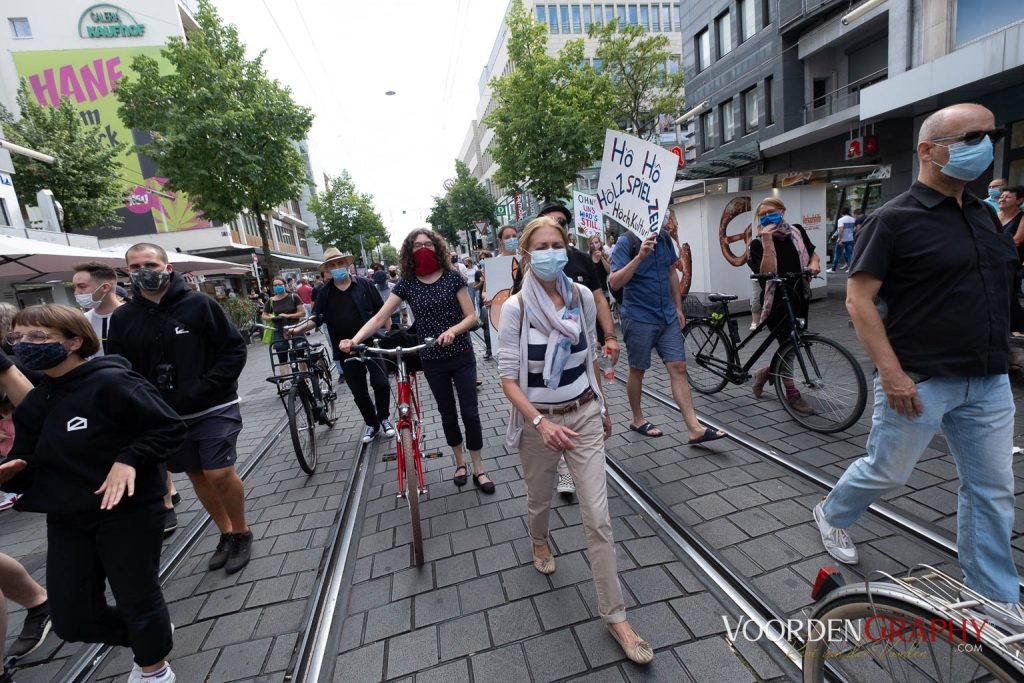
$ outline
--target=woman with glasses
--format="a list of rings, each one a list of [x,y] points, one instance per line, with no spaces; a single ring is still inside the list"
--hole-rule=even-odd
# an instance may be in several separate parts
[[[510,449],[519,448],[527,490],[529,531],[532,539],[533,567],[542,574],[554,574],[557,566],[548,541],[550,505],[560,456],[564,456],[575,485],[601,616],[609,631],[631,661],[644,665],[653,659],[653,648],[635,633],[626,619],[625,607],[618,576],[606,486],[604,441],[611,435],[612,425],[605,404],[596,361],[601,349],[596,340],[596,309],[594,292],[571,281],[562,271],[568,259],[566,229],[551,217],[542,217],[532,220],[523,231],[521,257],[526,272],[521,291],[504,303],[499,332],[498,362],[503,391],[512,405],[506,442]]]
[[[786,207],[782,201],[772,196],[762,200],[755,208],[755,216],[760,226],[758,237],[751,242],[748,260],[748,265],[754,273],[799,273],[806,270],[816,276],[820,271],[820,258],[803,227],[798,224],[789,224],[784,218]],[[761,319],[767,321],[770,332],[781,345],[791,333],[789,320],[775,282],[766,282],[761,293]],[[809,311],[810,291],[808,280],[801,278],[784,283],[796,316],[806,319]],[[804,399],[795,385],[786,379],[787,402],[797,411],[809,415],[814,413],[813,407]],[[755,397],[759,399],[768,380],[770,367],[766,366],[756,372],[752,390]]]
[[[420,344],[427,338],[436,338],[436,346],[420,351],[423,372],[438,407],[447,444],[452,448],[456,466],[453,482],[458,488],[466,485],[469,473],[464,459],[463,444],[469,450],[473,465],[472,482],[485,494],[494,494],[495,486],[483,469],[481,454],[483,439],[476,390],[476,361],[469,333],[477,324],[477,317],[464,278],[453,265],[448,244],[440,234],[428,229],[415,229],[405,238],[399,253],[401,277],[379,311],[352,338],[340,341],[341,351],[348,353],[353,345],[371,337],[405,300],[416,320],[416,331]],[[458,421],[460,412],[465,430],[465,443]]]
[[[97,352],[99,343],[91,324],[80,311],[59,304],[31,305],[17,314],[9,340],[23,366],[44,374],[42,382],[19,401],[14,414],[16,429],[12,450],[0,468],[2,489],[22,494],[15,509],[47,514],[47,584],[53,629],[63,640],[131,647],[136,665],[129,679],[160,683],[172,683],[176,678],[165,660],[172,648],[171,623],[157,576],[163,536],[165,483],[162,464],[184,441],[187,429],[179,416],[164,403],[158,391],[121,357],[113,355],[84,360]],[[117,607],[107,604],[104,591],[108,583]]]

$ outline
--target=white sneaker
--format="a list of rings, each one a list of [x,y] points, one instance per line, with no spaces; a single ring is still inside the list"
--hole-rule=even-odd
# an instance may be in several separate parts
[[[858,554],[854,544],[845,530],[834,527],[825,519],[822,509],[823,503],[818,503],[813,510],[813,515],[820,532],[823,544],[828,554],[838,561],[845,564],[856,564],[858,560]]]
[[[373,441],[376,437],[379,430],[375,428],[370,426],[366,426],[364,432],[362,439],[362,443],[369,443]]]
[[[1024,633],[1024,611],[1020,603],[1003,603],[995,602],[994,605],[982,605],[982,613],[998,626],[1002,628],[1011,634],[1017,634]]]
[[[164,668],[159,675],[151,675],[147,677],[143,672],[141,667],[137,664],[133,664],[133,668],[126,683],[176,683],[176,676],[168,663]]]
[[[386,437],[390,438],[396,436],[396,431],[394,427],[389,420],[386,419],[381,421],[381,427]]]
[[[0,493],[0,511],[10,509],[19,498],[19,494],[9,493]]]
[[[759,322],[755,322],[753,320],[750,324],[749,329],[754,330],[758,328]]]
[[[558,476],[557,492],[562,493],[567,493],[571,494],[576,492],[576,488],[573,480],[570,474],[562,474]]]

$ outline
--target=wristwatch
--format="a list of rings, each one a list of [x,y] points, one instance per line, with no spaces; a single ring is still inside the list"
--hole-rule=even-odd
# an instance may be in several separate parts
[[[542,414],[538,414],[532,421],[532,424],[534,428],[538,428],[540,423],[546,417]]]

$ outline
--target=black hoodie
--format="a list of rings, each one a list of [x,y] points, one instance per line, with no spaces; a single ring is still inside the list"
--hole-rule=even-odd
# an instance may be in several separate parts
[[[192,291],[178,274],[172,273],[169,287],[158,304],[154,303],[137,294],[113,312],[106,353],[122,355],[129,360],[133,369],[156,385],[156,366],[167,363],[174,365],[176,378],[175,389],[160,392],[164,400],[181,415],[186,416],[237,400],[237,380],[245,365],[247,354],[245,342],[220,305],[210,296]]]
[[[158,391],[142,377],[131,370],[126,359],[115,356],[93,358],[59,378],[46,378],[26,396],[14,411],[15,439],[8,460],[23,459],[29,465],[2,486],[5,491],[24,494],[15,505],[18,510],[49,513],[75,513],[98,510],[103,496],[94,493],[103,483],[115,461],[136,468],[134,496],[123,498],[118,508],[129,507],[160,498],[165,494],[164,474],[159,465],[183,443],[187,430],[183,421],[161,398]]]

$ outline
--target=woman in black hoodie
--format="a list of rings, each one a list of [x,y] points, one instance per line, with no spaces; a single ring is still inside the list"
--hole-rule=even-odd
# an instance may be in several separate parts
[[[164,479],[160,464],[183,442],[187,429],[177,414],[164,403],[157,390],[117,355],[84,360],[99,348],[93,328],[81,312],[66,306],[50,304],[29,307],[16,315],[10,341],[20,362],[28,369],[41,371],[46,378],[25,396],[14,412],[15,442],[7,459],[0,467],[0,482],[4,490],[22,494],[15,509],[47,513],[48,544],[47,577],[53,628],[62,639],[132,647],[136,664],[129,681],[172,683],[176,678],[165,660],[172,647],[171,624],[157,576],[162,542]],[[117,607],[108,606],[103,592],[108,581]]]

